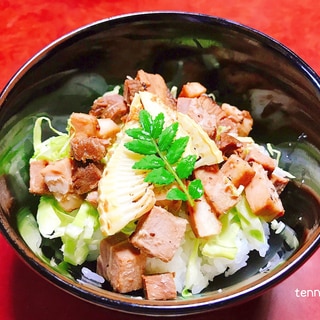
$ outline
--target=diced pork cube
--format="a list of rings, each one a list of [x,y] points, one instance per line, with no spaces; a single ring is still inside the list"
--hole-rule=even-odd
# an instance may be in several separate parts
[[[58,193],[64,195],[73,191],[72,179],[73,161],[69,158],[63,158],[65,159],[58,160],[54,162],[49,163],[49,164],[40,170],[41,174],[48,188],[51,193]]]
[[[253,124],[253,120],[250,114],[247,110],[240,110],[236,107],[226,103],[222,103],[221,109],[227,114],[228,119],[230,119],[236,123],[237,127],[237,132],[239,136],[243,136],[244,137],[248,136],[250,132],[252,129]]]
[[[111,262],[111,251],[112,247],[122,242],[127,241],[128,241],[128,236],[121,232],[103,239],[100,243],[100,256],[103,262],[104,267],[105,266],[109,266]],[[108,269],[104,269],[103,272],[102,276],[109,280],[108,271]]]
[[[76,137],[71,140],[71,153],[75,160],[85,162],[88,160],[91,160],[95,162],[99,162],[103,159],[107,152],[106,148],[108,144],[108,141],[94,137],[88,137],[80,138]]]
[[[106,265],[105,264],[101,255],[99,255],[97,259],[96,269],[96,273],[104,278],[108,280],[105,274]]]
[[[272,173],[270,178],[277,191],[278,194],[280,195],[287,185],[289,181],[289,179],[285,177],[282,177],[273,173]]]
[[[114,290],[121,293],[125,293],[141,289],[143,288],[142,279],[142,275],[144,274],[146,261],[146,256],[131,244],[124,235],[118,234],[102,240],[100,246],[100,255],[98,259],[97,272],[98,273],[109,281]]]
[[[176,102],[172,95],[171,94],[167,86],[165,81],[161,75],[148,73],[142,70],[139,70],[136,75],[136,79],[140,81],[145,90],[156,95],[167,105],[173,109],[176,109]]]
[[[128,107],[125,102],[123,97],[118,94],[105,94],[105,95],[95,100],[89,112],[90,115],[94,116],[99,119],[109,118],[110,119],[117,123],[120,122],[121,118],[126,115],[128,111]]]
[[[252,179],[255,174],[255,172],[248,162],[243,160],[243,159],[238,156],[234,154],[232,154],[223,165],[221,168],[221,173],[225,175],[234,185],[237,188],[241,185],[245,187]]]
[[[75,112],[71,114],[70,119],[71,127],[70,132],[71,134],[75,133],[76,136],[91,137],[96,137],[97,135],[97,131],[99,127],[98,121],[96,117],[92,115],[83,113],[77,113]]]
[[[248,201],[250,207],[255,215],[263,217],[266,221],[270,221],[283,215],[284,214],[284,210],[283,206],[276,189],[271,180],[268,178],[267,171],[265,171],[262,165],[257,163],[252,163],[252,166],[256,173],[252,180],[247,186],[245,190],[246,197]]]
[[[269,174],[271,174],[274,170],[276,167],[276,160],[272,158],[268,155],[259,150],[259,149],[255,147],[251,149],[250,150],[245,159],[246,161],[251,162],[253,161],[262,165],[264,169],[268,171]]]
[[[206,93],[207,89],[201,84],[198,82],[188,82],[182,86],[181,93],[180,91],[179,97],[183,97],[194,98],[198,97],[205,93]]]
[[[97,188],[99,182],[102,176],[102,169],[93,163],[89,163],[88,165],[84,166],[77,166],[73,172],[72,181],[73,179],[73,188],[76,194],[84,194],[89,192]]]
[[[99,258],[102,262],[100,266],[101,268],[97,270],[97,272],[108,280],[109,280],[109,269],[107,269],[111,262],[111,248],[116,245],[120,243],[128,240],[128,238],[125,234],[120,232],[112,236],[103,239],[100,243],[100,253]]]
[[[151,300],[171,300],[176,298],[177,296],[176,288],[174,280],[174,274],[169,272],[168,273],[149,275],[144,275],[142,276],[144,292],[145,292],[146,299]]]
[[[226,114],[217,103],[216,101],[215,101],[210,97],[206,95],[203,95],[198,98],[198,105],[200,106],[209,114],[215,115],[217,122],[219,122],[224,118],[226,117]]]
[[[215,103],[209,96],[202,96],[198,98],[179,97],[177,100],[177,110],[182,113],[186,114],[198,124],[199,124],[204,131],[212,138],[215,136],[217,127],[217,112],[219,112],[220,108],[219,106],[215,107]]]
[[[209,204],[204,196],[196,200],[194,206],[189,206],[189,216],[190,224],[194,233],[198,238],[202,238],[212,236],[220,233],[222,226],[220,221],[212,210],[211,206]]]
[[[5,175],[1,175],[0,178],[0,206],[4,213],[9,217],[10,217],[10,212],[14,203],[14,198],[12,195],[8,185],[7,180]]]
[[[139,91],[144,91],[145,89],[141,82],[139,80],[135,79],[126,79],[124,82],[124,93],[123,91],[124,100],[128,103],[126,104],[131,105],[132,102],[136,93],[139,93]]]
[[[165,262],[167,262],[171,260],[179,246],[184,235],[186,228],[187,220],[179,217],[175,216],[163,208],[155,206],[149,213],[144,215],[139,221],[136,230],[130,240],[133,245],[149,256],[158,258]]]
[[[130,243],[127,241],[119,244],[115,246],[111,249],[111,263],[109,267],[109,272],[110,282],[114,290],[118,292],[123,293],[134,291],[142,288],[142,276],[145,270],[146,256],[143,254]]]
[[[182,113],[187,114],[188,114],[189,110],[195,108],[197,108],[198,100],[195,98],[182,97],[178,97],[177,102],[177,110]]]
[[[227,117],[223,117],[217,124],[218,128],[220,128],[220,131],[224,132],[222,133],[227,133],[235,135],[238,135],[238,131],[237,124],[234,120],[234,119]]]
[[[45,160],[36,160],[30,162],[30,167],[29,171],[30,173],[29,192],[35,194],[39,194],[39,195],[48,193],[49,191],[48,187],[45,182],[44,177],[41,173],[41,170],[47,166],[48,162]]]
[[[204,168],[196,169],[194,173],[196,178],[201,180],[203,185],[205,197],[216,215],[219,216],[227,212],[228,210],[236,205],[240,198],[236,188],[230,180],[224,175],[219,171],[215,172]]]
[[[229,157],[233,154],[236,153],[242,149],[243,145],[243,143],[238,140],[238,139],[227,133],[224,133],[224,132],[220,134],[218,139],[216,139],[216,143],[219,149],[220,149],[224,156]]]

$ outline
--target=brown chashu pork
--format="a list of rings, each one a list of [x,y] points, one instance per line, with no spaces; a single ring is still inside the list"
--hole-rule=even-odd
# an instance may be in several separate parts
[[[114,291],[122,293],[126,293],[142,289],[143,286],[142,281],[142,275],[144,274],[146,262],[146,256],[142,253],[129,242],[127,236],[121,232],[117,234],[103,239],[100,244],[100,254],[97,261],[97,273],[99,274],[109,281]]]
[[[151,300],[169,300],[176,299],[177,293],[175,284],[174,279],[174,273],[166,272],[166,273],[147,275],[142,275],[143,287],[146,299]]]
[[[143,216],[139,221],[135,231],[130,238],[131,243],[137,248],[150,257],[154,257],[166,262],[170,261],[172,259],[182,240],[186,229],[187,220],[173,215],[165,209],[155,205],[151,211]]]

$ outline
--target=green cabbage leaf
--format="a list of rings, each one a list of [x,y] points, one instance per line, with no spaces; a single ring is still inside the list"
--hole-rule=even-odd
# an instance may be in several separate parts
[[[34,154],[32,158],[34,160],[41,160],[54,161],[69,157],[70,153],[70,141],[71,137],[68,133],[64,133],[59,131],[52,127],[51,120],[47,117],[40,117],[35,120],[33,134],[33,138]],[[42,124],[44,120],[48,123],[49,127],[56,135],[42,141]]]
[[[43,237],[48,239],[61,238],[62,242],[61,250],[63,255],[63,260],[73,265],[80,265],[86,261],[91,261],[97,259],[99,252],[99,245],[102,238],[99,222],[99,215],[95,207],[85,201],[81,204],[80,208],[70,213],[64,212],[54,197],[46,196],[42,196],[39,205],[37,213],[37,222],[39,227],[39,231]]]

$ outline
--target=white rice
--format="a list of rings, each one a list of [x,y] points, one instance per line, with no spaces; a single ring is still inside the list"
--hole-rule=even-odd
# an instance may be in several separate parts
[[[242,230],[240,229],[236,240],[236,244],[238,249],[236,256],[234,260],[227,259],[222,257],[214,258],[206,257],[198,253],[195,259],[192,270],[188,275],[188,264],[190,255],[194,246],[195,239],[189,224],[186,232],[185,237],[180,247],[176,252],[172,260],[166,263],[154,258],[147,258],[147,272],[152,273],[175,272],[175,282],[178,293],[181,293],[185,287],[187,285],[192,294],[197,294],[207,287],[210,281],[213,281],[216,276],[223,274],[226,276],[230,276],[240,269],[246,266],[250,251],[257,250],[262,257],[265,255],[269,247],[267,240],[269,236],[269,225],[265,222],[264,227],[266,242],[262,243],[248,240]]]

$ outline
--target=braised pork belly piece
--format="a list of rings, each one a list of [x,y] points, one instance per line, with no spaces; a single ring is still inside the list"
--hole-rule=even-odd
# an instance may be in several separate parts
[[[213,139],[216,137],[218,124],[220,120],[224,115],[219,105],[210,97],[206,95],[202,95],[199,97],[194,98],[186,97],[179,97],[177,100],[177,109],[178,111],[187,115],[202,127],[209,137]]]
[[[240,198],[241,192],[242,191],[237,189],[241,186],[245,187],[251,180],[255,173],[249,164],[236,155],[232,155],[222,166],[219,170],[216,165],[214,170],[209,167],[203,167],[195,170],[195,177],[201,180],[204,188],[205,196],[217,217],[223,214],[236,205]]]
[[[246,187],[252,179],[255,174],[255,170],[251,167],[249,163],[238,156],[234,154],[233,153],[226,161],[222,166],[220,170],[220,172],[236,187],[234,188],[238,188],[241,186]]]
[[[268,155],[265,153],[261,151],[256,147],[253,148],[252,147],[246,156],[245,155],[245,160],[249,162],[255,162],[261,164],[266,171],[267,171],[269,175],[275,170],[277,164],[275,159],[273,159]]]
[[[219,142],[220,136],[217,131],[246,137],[252,129],[253,121],[249,112],[245,110],[240,110],[237,108],[228,104],[222,104],[222,106],[218,105],[210,96],[203,94],[198,97],[178,97],[177,102],[177,109],[178,111],[186,114],[195,121],[206,131],[210,138],[214,139],[214,140]]]
[[[87,163],[89,164],[83,166],[81,165],[76,165],[73,171],[72,179],[73,183],[73,188],[76,194],[85,194],[97,189],[98,185],[99,182],[102,176],[102,169],[103,171],[102,165],[97,164],[93,163]]]
[[[74,137],[71,141],[71,154],[74,159],[78,161],[87,162],[85,161],[91,160],[95,162],[100,162],[105,156],[107,152],[107,147],[109,143],[102,139],[95,137]]]
[[[270,221],[276,218],[281,217],[284,213],[284,209],[278,193],[272,181],[269,179],[267,171],[264,169],[262,165],[254,162],[251,167],[255,170],[255,175],[251,181],[245,189],[245,194],[251,209],[255,215],[262,217],[267,221]]]
[[[148,73],[143,70],[138,70],[136,77],[136,80],[140,81],[145,91],[152,93],[159,97],[166,105],[175,110],[176,108],[176,101],[172,95],[164,79],[161,75],[157,74]]]
[[[188,208],[189,218],[190,224],[195,235],[199,238],[203,238],[208,237],[219,234],[221,230],[222,225],[218,217],[209,203],[205,196],[203,196],[196,200],[194,206],[189,206]]]
[[[136,93],[140,92],[145,90],[145,88],[141,82],[137,79],[126,79],[124,82],[124,92],[123,94],[125,102],[129,105],[131,105],[132,102]]]
[[[235,154],[241,154],[244,146],[242,142],[241,142],[235,137],[227,133],[223,132],[222,132],[216,140],[216,143],[218,147],[226,158],[230,157],[230,155]]]
[[[68,158],[63,159],[59,160],[50,163],[43,168],[42,168],[40,172],[43,177],[44,181],[48,188],[51,193],[56,193],[64,195],[68,193],[72,193],[73,191],[72,175],[73,167],[73,163],[72,159]]]
[[[241,137],[247,137],[251,131],[252,129],[253,124],[253,120],[250,114],[247,110],[241,110],[236,107],[226,103],[221,104],[221,110],[225,112],[226,116],[226,118],[230,120],[234,123],[236,124],[237,132],[237,134]]]
[[[179,94],[179,98],[181,97],[192,98],[196,98],[206,93],[207,91],[206,87],[205,87],[201,84],[198,82],[187,82],[187,83],[183,85]]]
[[[44,177],[41,173],[42,169],[43,169],[48,165],[48,161],[44,160],[36,160],[30,162],[29,175],[30,173],[29,186],[29,192],[31,193],[40,195],[49,193],[49,190],[47,185],[44,179]]]
[[[103,239],[100,244],[100,254],[97,261],[97,273],[99,274],[109,281],[114,290],[121,293],[126,293],[142,289],[143,286],[142,281],[142,277],[144,273],[146,261],[146,256],[131,244],[123,233],[120,233]]]
[[[289,179],[285,177],[282,177],[274,173],[272,173],[270,179],[275,187],[278,194],[280,195],[285,188],[289,182]]]
[[[103,119],[107,118],[117,123],[121,122],[122,117],[124,117],[128,112],[128,106],[124,99],[122,95],[116,94],[106,94],[96,99],[90,109],[89,114],[99,119]]]
[[[146,299],[151,300],[169,300],[176,299],[177,293],[175,284],[174,279],[174,274],[170,272],[165,272],[167,273],[148,275],[142,275],[143,287]]]
[[[165,262],[170,261],[180,245],[186,229],[187,220],[176,216],[161,207],[154,206],[152,210],[149,213],[144,215],[139,221],[135,231],[131,237],[130,240],[133,245],[150,257],[155,257]]]

